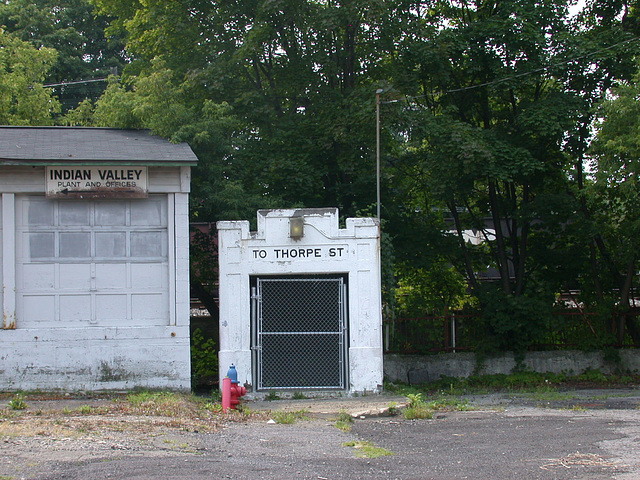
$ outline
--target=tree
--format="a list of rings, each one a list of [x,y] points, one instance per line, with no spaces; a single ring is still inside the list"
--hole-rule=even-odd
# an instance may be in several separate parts
[[[57,54],[53,49],[46,48],[36,49],[30,44],[20,40],[0,30],[0,123],[7,125],[49,125],[53,123],[52,116],[59,111],[60,107],[58,102],[42,84],[48,71],[55,61]]]
[[[367,73],[382,57],[376,52],[375,21],[379,5],[361,1],[337,2],[198,2],[187,5],[179,2],[137,2],[102,0],[96,2],[104,13],[119,17],[113,28],[124,28],[128,35],[128,50],[134,59],[124,76],[132,91],[141,101],[152,81],[164,84],[169,108],[177,108],[172,92],[181,95],[186,109],[176,114],[174,123],[182,126],[179,130],[194,138],[195,149],[208,135],[207,146],[222,145],[209,155],[201,148],[203,171],[222,171],[227,186],[245,193],[253,210],[267,206],[338,206],[346,216],[372,203],[375,197],[373,105],[373,87]],[[222,123],[230,140],[219,141],[202,128],[196,113],[198,104],[225,114]],[[145,116],[142,124],[160,133],[160,125],[154,122],[152,112],[140,101],[136,114]],[[222,217],[213,209],[199,211],[208,220]],[[211,203],[196,187],[194,196],[198,202]],[[145,100],[156,101],[148,95]]]
[[[117,36],[106,36],[104,31],[109,21],[108,17],[95,15],[94,7],[86,0],[13,0],[0,2],[0,25],[4,26],[5,31],[39,49],[43,47],[55,49],[58,53],[57,59],[47,73],[45,83],[58,85],[52,88],[62,104],[64,111],[74,108],[83,100],[87,98],[95,100],[104,92],[105,82],[72,83],[78,81],[104,79],[115,70],[121,70],[126,61],[122,43]]]
[[[549,312],[559,290],[585,287],[605,255],[601,235],[597,235],[587,198],[585,165],[594,106],[617,79],[628,78],[630,61],[638,45],[630,40],[638,28],[636,6],[615,0],[589,1],[580,16],[569,15],[570,0],[552,0],[547,2],[466,0],[398,1],[229,1],[93,0],[100,13],[113,19],[107,33],[125,37],[130,64],[96,104],[92,120],[102,125],[149,128],[173,141],[188,141],[201,160],[193,175],[192,218],[203,221],[254,217],[256,208],[337,206],[345,216],[369,210],[375,198],[375,90],[383,87],[384,215],[402,275],[409,277],[447,262],[463,274],[486,308],[487,327],[508,339],[520,324],[534,332],[543,312]],[[87,104],[73,114],[74,121],[87,123]],[[486,271],[495,272],[492,282],[486,282]],[[469,242],[470,231],[483,241]]]
[[[611,11],[594,23],[596,3],[578,20],[568,16],[568,2],[560,0],[538,3],[515,0],[496,2],[432,2],[431,7],[414,9],[414,26],[419,20],[425,28],[407,27],[394,57],[394,98],[400,93],[408,97],[405,110],[406,119],[391,126],[406,143],[393,162],[394,186],[399,203],[414,205],[413,224],[434,225],[446,237],[455,237],[458,245],[447,256],[465,275],[473,290],[483,303],[488,332],[494,331],[506,339],[513,335],[517,324],[522,336],[535,332],[558,292],[575,283],[589,263],[584,233],[586,213],[580,206],[577,182],[582,181],[582,156],[588,144],[590,109],[611,82],[625,73],[624,60],[613,60],[630,46],[610,41],[622,32]],[[481,282],[479,272],[487,272],[487,266],[496,270],[494,283]],[[479,244],[468,242],[467,234],[479,231],[484,241]],[[511,327],[494,323],[500,318],[511,318]],[[443,219],[438,223],[432,219],[439,211]]]
[[[191,212],[193,221],[210,222],[221,219],[254,218],[258,208],[336,206],[345,217],[370,207],[375,200],[374,113],[374,87],[367,71],[379,63],[383,54],[376,46],[377,15],[383,2],[346,1],[342,2],[231,2],[227,1],[207,2],[94,0],[100,12],[114,18],[108,33],[125,36],[131,61],[119,82],[113,81],[95,105],[93,121],[96,125],[146,128],[173,141],[188,141],[200,159],[193,171]],[[211,283],[197,276],[192,283],[207,298]],[[66,117],[71,122],[86,122],[86,105]]]
[[[612,92],[610,98],[603,102],[599,111],[600,121],[597,125],[597,134],[590,151],[595,161],[595,180],[589,189],[590,207],[602,246],[599,258],[603,270],[609,278],[610,291],[617,294],[615,299],[618,321],[616,329],[618,343],[622,343],[627,332],[635,343],[640,343],[640,327],[635,315],[629,315],[634,306],[634,288],[638,288],[638,258],[640,243],[640,200],[638,176],[640,172],[640,106],[637,99],[640,94],[640,75],[636,75],[632,82],[619,84]]]
[[[422,110],[410,116],[408,150],[399,172],[411,171],[420,176],[432,199],[449,211],[452,230],[457,232],[465,272],[472,286],[478,287],[476,270],[471,259],[474,253],[463,238],[464,230],[474,229],[484,232],[493,264],[499,274],[499,287],[504,295],[524,295],[527,285],[533,224],[545,208],[541,195],[550,188],[564,191],[562,170],[564,162],[561,147],[563,136],[573,121],[578,104],[544,68],[549,64],[548,51],[562,51],[562,40],[567,34],[565,2],[546,2],[538,5],[527,2],[511,1],[507,2],[448,3],[439,1],[432,22],[446,22],[450,25],[429,38],[414,38],[401,47],[400,58],[414,75],[402,79],[405,92],[419,96],[417,101]]]

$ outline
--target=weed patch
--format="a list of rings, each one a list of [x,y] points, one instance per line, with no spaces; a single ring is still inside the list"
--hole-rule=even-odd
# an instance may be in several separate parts
[[[295,423],[300,420],[305,420],[309,419],[307,410],[301,410],[292,412],[280,411],[273,412],[272,416],[274,421],[279,424],[291,424]]]
[[[419,406],[409,407],[403,413],[404,417],[408,420],[421,419],[429,419],[433,418],[433,410],[431,410],[424,405],[417,405]]]
[[[533,392],[526,395],[536,401],[541,402],[546,402],[569,401],[573,400],[577,397],[571,393],[565,392],[560,392],[554,389],[552,390],[542,390]]]
[[[412,393],[406,395],[408,400],[408,407],[404,410],[403,415],[406,419],[429,419],[433,418],[433,413],[440,410],[453,411],[464,411],[468,410],[468,402],[465,400],[460,400],[454,397],[445,396],[436,398],[430,401],[426,401],[423,393]]]
[[[24,396],[20,394],[16,394],[13,399],[11,399],[8,403],[9,408],[13,410],[23,410],[27,408],[27,405],[24,399]]]
[[[350,431],[354,420],[352,416],[348,412],[340,411],[335,424],[336,428],[340,429],[341,431],[348,432]]]
[[[350,447],[354,448],[356,456],[360,458],[377,458],[383,456],[389,456],[394,455],[394,453],[386,449],[376,446],[370,442],[362,441],[351,441],[343,443],[343,446]]]
[[[280,396],[274,391],[270,391],[264,398],[265,401],[272,401],[279,400],[280,398]]]

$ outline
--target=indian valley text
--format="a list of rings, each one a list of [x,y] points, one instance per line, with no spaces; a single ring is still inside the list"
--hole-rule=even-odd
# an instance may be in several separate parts
[[[147,167],[133,166],[80,166],[76,167],[47,167],[45,175],[47,187],[47,196],[56,197],[106,198],[110,196],[122,196],[139,197],[146,196],[148,185]]]
[[[50,169],[48,172],[48,180],[56,182],[58,187],[73,187],[77,188],[81,187],[122,186],[128,186],[135,187],[141,179],[142,174],[147,172],[143,169],[139,168],[126,169],[124,168],[116,169],[110,168],[106,169],[96,168],[98,169]],[[114,182],[114,186],[109,184]]]

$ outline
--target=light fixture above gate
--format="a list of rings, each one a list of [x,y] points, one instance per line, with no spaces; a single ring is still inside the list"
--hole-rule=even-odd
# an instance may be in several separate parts
[[[304,235],[304,217],[298,216],[300,217],[292,217],[289,219],[290,229],[290,238],[297,240],[301,239]]]

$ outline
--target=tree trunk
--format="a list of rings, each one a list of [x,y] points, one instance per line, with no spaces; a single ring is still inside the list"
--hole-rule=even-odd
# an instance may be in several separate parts
[[[498,268],[500,274],[503,291],[507,294],[511,294],[512,292],[511,284],[510,280],[508,258],[502,228],[501,220],[498,209],[498,198],[495,182],[489,179],[488,183],[492,217],[496,238],[496,243],[497,249],[496,253]]]
[[[634,344],[638,341],[637,336],[638,332],[634,320],[634,316],[630,314],[632,298],[631,297],[631,292],[632,282],[635,275],[635,257],[628,262],[625,274],[620,283],[620,307],[624,309],[618,319],[617,332],[617,340],[619,345],[623,344],[626,333],[629,333],[632,337]],[[637,338],[633,338],[635,334]]]
[[[461,222],[457,211],[455,201],[451,200],[448,204],[449,209],[453,217],[459,243],[462,250],[465,264],[465,269],[468,280],[473,290],[477,291],[479,285],[474,271],[466,244],[464,240]]]

